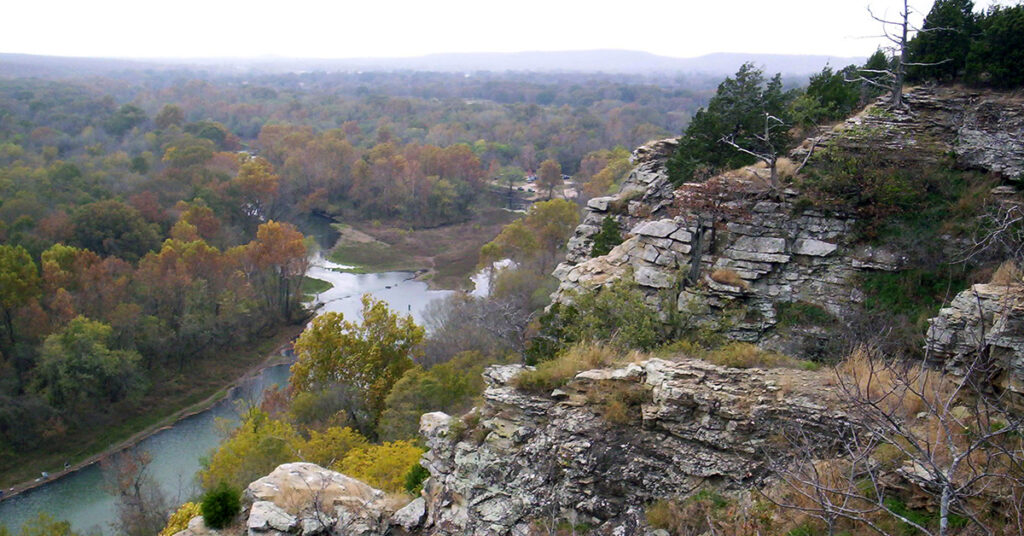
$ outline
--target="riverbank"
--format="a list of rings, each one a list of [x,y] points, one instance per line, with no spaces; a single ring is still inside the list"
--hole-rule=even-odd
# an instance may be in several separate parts
[[[351,266],[359,273],[370,272],[405,271],[417,273],[417,279],[426,282],[431,289],[467,289],[470,283],[470,277],[477,269],[480,248],[499,234],[502,228],[521,215],[499,208],[488,208],[481,211],[468,221],[431,229],[407,229],[384,225],[339,226],[340,237],[328,256],[331,261]]]
[[[233,359],[213,357],[191,366],[187,379],[181,375],[164,379],[147,394],[129,417],[120,423],[93,434],[81,432],[62,438],[60,442],[65,448],[41,454],[17,456],[6,460],[0,470],[0,488],[4,489],[3,500],[97,463],[107,456],[132,446],[158,432],[190,416],[205,411],[227,396],[232,389],[265,368],[287,362],[288,358],[283,352],[304,328],[303,324],[281,328],[274,336],[262,340],[245,349],[226,351]],[[49,471],[49,478],[45,480],[37,478],[44,471]],[[70,468],[63,469],[64,461],[70,461]]]

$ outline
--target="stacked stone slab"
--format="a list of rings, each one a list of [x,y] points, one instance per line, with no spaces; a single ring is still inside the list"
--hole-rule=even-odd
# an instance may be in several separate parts
[[[938,316],[930,320],[926,340],[926,351],[930,360],[948,372],[961,376],[970,372],[985,371],[998,387],[1024,395],[1024,288],[1020,284],[1010,285],[978,284],[958,294],[947,307],[940,309]]]
[[[760,482],[768,473],[765,449],[772,435],[797,422],[810,434],[821,434],[823,447],[835,439],[845,420],[827,372],[783,370],[730,369],[688,358],[676,362],[654,359],[621,367],[580,372],[567,386],[550,393],[529,393],[513,387],[513,378],[524,369],[520,366],[497,366],[484,372],[488,384],[475,428],[453,433],[457,419],[442,413],[425,414],[420,427],[430,449],[421,462],[432,474],[425,484],[426,516],[419,533],[437,535],[526,535],[537,522],[570,520],[593,527],[589,534],[645,534],[644,508],[656,499],[680,495],[705,484],[723,491],[745,489]],[[602,401],[609,393],[636,390],[644,399],[628,423],[614,423],[602,416]]]
[[[728,330],[733,339],[757,342],[776,324],[778,304],[799,301],[818,305],[841,319],[852,313],[863,298],[855,283],[856,274],[868,270],[898,270],[904,260],[898,255],[883,248],[860,247],[850,241],[853,218],[826,215],[814,210],[798,210],[790,200],[772,201],[757,195],[732,195],[728,203],[728,216],[716,218],[691,207],[684,200],[702,198],[701,191],[722,186],[712,182],[686,185],[674,193],[674,217],[662,205],[663,218],[638,220],[628,231],[628,238],[606,255],[596,258],[570,257],[553,272],[561,283],[553,298],[556,302],[571,303],[576,293],[592,291],[628,276],[644,291],[652,307],[675,306],[681,313],[698,315],[694,322],[715,321],[727,310],[743,309],[742,320]],[[684,278],[689,274],[698,235],[704,236],[697,284],[684,284]],[[586,221],[598,221],[609,214],[617,199],[589,205]],[[735,271],[743,285],[724,284],[710,277],[719,269]],[[576,250],[586,249],[583,240],[577,240]],[[656,198],[666,200],[666,195],[659,191]],[[651,162],[643,164],[649,171]]]

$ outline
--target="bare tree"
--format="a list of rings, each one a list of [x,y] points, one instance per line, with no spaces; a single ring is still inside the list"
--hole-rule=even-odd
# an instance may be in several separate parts
[[[960,261],[964,262],[1002,258],[1017,261],[1024,260],[1024,210],[1019,201],[1009,201],[993,206],[980,217],[970,246],[962,255]]]
[[[933,28],[923,29],[910,24],[910,18],[913,12],[909,5],[908,0],[902,0],[902,9],[895,20],[877,16],[869,6],[868,10],[870,17],[882,25],[882,36],[891,44],[885,48],[891,57],[891,67],[884,69],[871,68],[867,67],[859,69],[861,75],[848,82],[860,82],[891,92],[890,105],[892,109],[905,109],[903,98],[903,87],[906,77],[906,67],[911,66],[935,66],[952,60],[948,59],[937,62],[926,63],[908,62],[908,46],[911,36],[920,32],[931,31],[948,31],[948,28]]]
[[[883,520],[890,517],[929,536],[948,536],[954,518],[969,524],[983,534],[995,534],[988,510],[995,504],[1003,507],[1007,523],[1020,532],[1024,501],[1024,442],[1021,437],[1022,421],[1006,398],[989,388],[989,372],[985,352],[979,352],[962,377],[952,377],[919,365],[885,360],[864,350],[851,358],[837,374],[839,388],[848,401],[849,424],[841,429],[843,440],[839,455],[824,455],[819,440],[798,429],[788,432],[787,460],[776,459],[774,466],[787,492],[769,499],[782,507],[797,510],[822,521],[831,535],[840,520],[864,525],[881,534],[890,534]],[[926,496],[935,513],[937,527],[908,515],[899,497],[908,488]]]
[[[764,114],[764,127],[762,132],[753,134],[755,143],[753,147],[744,147],[737,143],[734,134],[723,136],[719,141],[732,147],[738,151],[753,157],[767,165],[770,171],[770,186],[774,190],[779,188],[777,165],[779,154],[787,140],[787,136],[781,135],[787,130],[787,124],[781,119],[767,112]]]
[[[153,458],[147,451],[132,449],[111,456],[101,462],[104,478],[104,487],[116,497],[117,520],[114,528],[120,533],[130,536],[149,536],[159,533],[166,523],[166,517],[170,510],[168,500],[148,470]]]

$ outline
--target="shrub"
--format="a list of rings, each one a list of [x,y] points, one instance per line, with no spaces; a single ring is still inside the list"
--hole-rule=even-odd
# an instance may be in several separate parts
[[[423,483],[430,475],[429,471],[418,463],[412,467],[406,475],[405,482],[405,490],[413,496],[419,496],[422,490]]]
[[[241,510],[240,491],[226,483],[221,482],[212,490],[206,493],[202,499],[200,507],[206,526],[216,529],[221,529],[229,525]]]
[[[837,319],[833,315],[823,308],[818,305],[806,302],[790,302],[786,303],[781,303],[777,306],[778,318],[777,327],[800,326],[817,326],[826,327],[835,326]]]
[[[159,536],[171,536],[186,529],[188,524],[191,519],[202,514],[201,508],[199,504],[192,502],[186,502],[179,507],[170,517],[166,526],[159,534]]]
[[[622,425],[641,421],[640,408],[643,403],[651,400],[650,391],[644,386],[629,382],[610,381],[612,382],[604,382],[598,387],[588,392],[588,401],[599,409],[602,417],[610,423]]]
[[[606,216],[602,221],[600,231],[593,237],[593,244],[591,252],[591,257],[597,257],[608,254],[612,249],[623,241],[620,226],[617,220],[610,216]]]

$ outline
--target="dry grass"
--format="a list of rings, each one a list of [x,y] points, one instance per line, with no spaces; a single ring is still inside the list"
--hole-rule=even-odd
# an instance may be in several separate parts
[[[657,350],[655,356],[661,358],[671,360],[683,357],[701,359],[716,365],[735,368],[786,368],[806,370],[817,370],[820,366],[815,362],[797,359],[780,353],[764,350],[753,344],[740,342],[731,342],[712,349],[707,349],[690,340],[678,340]]]
[[[701,358],[717,365],[735,368],[790,368],[809,369],[816,368],[812,362],[800,360],[778,353],[764,350],[750,343],[733,342],[725,345],[720,348],[704,353]]]
[[[513,382],[516,387],[533,392],[548,392],[564,385],[581,371],[605,367],[625,361],[624,357],[610,346],[594,343],[581,343],[572,347],[552,360],[540,363],[535,370],[523,372],[516,377]]]
[[[882,410],[906,419],[913,418],[926,409],[942,407],[955,395],[958,385],[952,378],[937,371],[924,368],[919,364],[907,365],[885,362],[867,349],[858,347],[838,368],[838,372],[847,386],[858,398],[876,405]]]
[[[1015,262],[1011,260],[1006,260],[996,270],[991,277],[990,284],[1005,286],[1016,286],[1024,283],[1024,272],[1022,272]]]
[[[740,275],[734,270],[727,268],[716,268],[710,275],[711,279],[719,283],[741,288],[745,290],[749,288],[749,283],[740,277]]]

